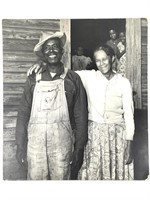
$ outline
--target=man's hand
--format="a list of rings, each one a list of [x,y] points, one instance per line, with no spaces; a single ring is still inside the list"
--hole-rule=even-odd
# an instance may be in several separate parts
[[[40,73],[42,69],[42,64],[38,63],[39,64],[35,64],[30,68],[29,68],[27,72],[27,76],[31,75],[33,72],[35,73],[39,72]]]
[[[84,150],[85,149],[75,149],[73,155],[71,167],[71,180],[77,180],[78,172],[79,171],[81,167],[83,162]]]
[[[125,149],[124,158],[126,166],[127,165],[131,163],[133,159],[132,150],[132,141],[128,140],[127,141],[127,145]]]
[[[25,169],[26,171],[27,169],[27,158],[26,153],[24,149],[20,148],[17,146],[17,150],[16,155],[17,160],[21,167]]]

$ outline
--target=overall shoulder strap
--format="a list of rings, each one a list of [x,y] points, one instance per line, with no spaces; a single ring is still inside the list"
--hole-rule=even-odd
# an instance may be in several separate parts
[[[42,73],[40,73],[40,70],[36,75],[36,82],[39,82],[40,81],[42,77]]]

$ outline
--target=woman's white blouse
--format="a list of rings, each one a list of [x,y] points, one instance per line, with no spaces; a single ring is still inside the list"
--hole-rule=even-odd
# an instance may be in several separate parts
[[[113,78],[109,80],[98,70],[99,71],[92,70],[90,71],[87,70],[83,71],[76,71],[79,75],[80,76],[84,86],[86,90],[88,101],[88,110],[89,112],[88,119],[99,123],[121,123],[125,122],[126,128],[126,139],[129,140],[133,140],[134,130],[134,123],[133,112],[134,114],[132,95],[132,90],[131,85],[128,79],[116,73]]]

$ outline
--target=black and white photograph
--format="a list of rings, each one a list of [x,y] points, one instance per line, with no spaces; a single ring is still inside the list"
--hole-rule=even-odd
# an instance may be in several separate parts
[[[147,89],[147,35],[148,27],[146,18],[135,18],[115,19],[3,19],[2,23],[3,39],[4,112],[3,153],[3,180],[144,180],[148,178],[149,173],[148,150],[148,115],[147,110],[148,106]]]
[[[149,66],[149,17],[148,0],[133,2],[127,0],[123,3],[118,0],[110,1],[77,1],[61,0],[53,1],[43,0],[42,2],[34,1],[2,0],[0,8],[1,21],[0,42],[1,49],[0,53],[1,69],[0,75],[1,87],[1,114],[0,163],[0,199],[13,200],[28,199],[35,200],[65,200],[90,199],[99,200],[134,200],[149,200],[150,162],[149,114]]]

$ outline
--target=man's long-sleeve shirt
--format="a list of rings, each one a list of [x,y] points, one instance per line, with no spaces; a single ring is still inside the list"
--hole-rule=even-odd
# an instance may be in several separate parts
[[[70,122],[73,130],[75,130],[75,148],[79,148],[79,149],[83,148],[86,143],[87,139],[88,117],[88,113],[87,102],[86,93],[80,78],[76,73],[70,70],[69,69],[64,80],[64,83],[65,91],[68,107]],[[34,89],[36,82],[36,74],[34,73],[27,78],[25,85],[23,94],[21,100],[18,112],[18,116],[16,128],[16,141],[17,145],[21,147],[26,148],[27,140],[27,136],[28,122],[29,122],[32,105],[32,102]],[[63,64],[59,69],[56,74],[52,79],[52,77],[47,66],[43,66],[42,69],[42,81],[51,81],[59,79],[64,72],[64,69]]]

